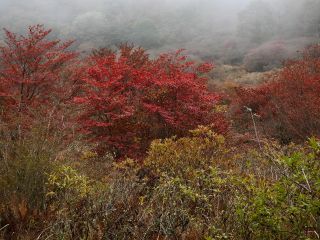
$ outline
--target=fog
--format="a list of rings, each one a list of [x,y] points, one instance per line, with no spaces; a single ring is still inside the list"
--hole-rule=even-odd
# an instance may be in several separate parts
[[[20,0],[0,0],[0,27],[9,29],[16,32],[24,32],[27,26],[41,23],[47,27],[53,29],[55,36],[64,39],[77,39],[75,47],[80,51],[88,51],[93,48],[102,47],[111,47],[122,42],[130,42],[148,49],[152,53],[156,54],[160,52],[181,48],[188,49],[194,55],[204,59],[208,58],[228,62],[238,62],[251,49],[258,47],[271,41],[291,41],[297,38],[293,51],[311,42],[318,41],[320,33],[320,0],[190,0],[30,0],[26,1]]]

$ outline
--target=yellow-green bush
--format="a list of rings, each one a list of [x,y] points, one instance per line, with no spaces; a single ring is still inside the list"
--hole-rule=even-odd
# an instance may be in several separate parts
[[[280,146],[274,143],[268,144],[262,149],[257,151],[248,149],[233,156],[233,152],[226,154],[225,146],[219,138],[207,128],[203,127],[193,132],[197,135],[180,139],[170,139],[153,142],[150,149],[145,165],[160,178],[148,198],[144,198],[145,216],[154,225],[148,229],[163,236],[180,239],[192,236],[196,239],[206,238],[213,239],[315,239],[319,236],[320,208],[320,158],[320,146],[317,140],[311,139],[308,147],[294,145]],[[230,161],[229,157],[241,164],[242,171],[227,171],[220,167],[222,161]]]
[[[178,176],[186,179],[191,178],[194,173],[194,170],[198,169],[202,169],[215,163],[221,162],[222,159],[227,150],[224,143],[224,137],[215,133],[208,127],[202,126],[195,130],[191,131],[191,136],[177,139],[175,137],[163,140],[157,140],[153,141],[148,152],[148,155],[145,160],[145,167],[152,170],[155,173],[160,174],[164,173],[170,176]]]
[[[159,177],[158,183],[146,197],[144,201],[145,210],[143,216],[150,222],[149,234],[157,234],[174,239],[181,239],[185,238],[194,239],[212,238],[232,236],[231,228],[227,223],[233,221],[233,209],[232,204],[235,198],[235,194],[241,189],[241,181],[237,180],[230,172],[222,170],[219,166],[226,158],[228,151],[223,137],[214,133],[209,127],[201,127],[191,132],[191,136],[178,139],[172,138],[164,140],[157,140],[152,143],[145,162],[145,167]]]
[[[58,165],[49,175],[46,183],[47,187],[47,192],[46,196],[49,198],[58,199],[64,198],[64,199],[68,198],[68,194],[73,197],[75,196],[84,197],[89,194],[92,190],[92,186],[90,186],[91,182],[88,177],[78,174],[76,170],[75,170],[69,166],[63,165]]]
[[[59,132],[52,133],[50,126],[39,123],[32,126],[22,134],[19,134],[19,125],[17,131],[7,128],[5,124],[0,125],[0,222],[0,230],[3,226],[7,226],[0,231],[4,234],[3,239],[20,239],[23,235],[22,239],[35,238],[32,234],[45,227],[48,216],[49,208],[47,196],[47,185],[49,177],[55,166],[59,164],[57,160],[62,149],[66,148],[62,139],[64,134]]]
[[[54,180],[50,184],[56,191],[52,191],[63,193],[59,196],[67,196],[67,199],[62,198],[55,204],[60,204],[56,210],[55,219],[51,223],[50,231],[45,236],[52,236],[56,239],[64,239],[68,240],[81,239],[140,239],[138,232],[142,229],[134,227],[139,224],[139,215],[140,207],[139,200],[145,188],[145,184],[139,181],[137,175],[138,165],[130,159],[119,164],[115,164],[113,171],[110,175],[107,183],[98,182],[94,182],[76,172],[68,167],[63,167],[50,178]],[[68,191],[68,195],[64,194]]]
[[[233,239],[253,240],[318,239],[320,228],[320,142],[311,138],[309,144],[304,146],[294,145],[281,146],[273,142],[266,143],[262,149],[246,148],[232,149],[226,139],[211,131],[209,127],[200,127],[190,133],[190,137],[157,140],[152,143],[144,163],[128,159],[109,166],[104,178],[96,178],[85,175],[83,159],[79,161],[80,167],[76,169],[58,161],[51,161],[54,152],[45,148],[34,148],[33,141],[24,141],[12,146],[9,156],[2,153],[2,161],[9,159],[13,162],[7,165],[11,171],[6,172],[1,169],[0,183],[1,189],[0,208],[1,218],[0,232],[6,232],[5,239],[27,239],[26,235],[32,233],[30,239],[120,239]],[[10,223],[9,209],[14,209],[19,216],[25,215],[27,220],[21,219],[18,226],[14,226],[16,219]],[[12,208],[12,199],[19,196],[16,207]],[[86,154],[94,157],[91,161],[100,161],[96,155]],[[13,231],[19,233],[14,236]]]

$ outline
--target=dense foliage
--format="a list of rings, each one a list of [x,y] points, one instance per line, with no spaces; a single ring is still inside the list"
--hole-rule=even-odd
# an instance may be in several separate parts
[[[320,123],[319,96],[320,88],[320,48],[318,44],[305,50],[301,58],[288,61],[284,67],[267,75],[271,80],[253,87],[236,88],[237,95],[227,101],[227,86],[223,91],[212,84],[208,90],[207,82],[212,65],[190,62],[180,51],[151,58],[145,50],[124,44],[116,51],[106,48],[93,51],[91,55],[81,58],[66,48],[72,43],[62,44],[48,37],[50,31],[40,26],[30,27],[27,36],[18,36],[6,30],[7,41],[0,49],[0,236],[3,240],[53,239],[77,240],[84,239],[190,239],[271,240],[320,239],[320,143],[319,138]]]
[[[319,137],[319,132],[320,124],[319,120],[320,114],[319,102],[320,98],[319,92],[320,88],[320,45],[315,45],[305,50],[302,58],[295,60],[288,61],[282,70],[269,82],[253,88],[241,88],[237,89],[236,112],[239,124],[251,124],[251,122],[246,116],[250,117],[250,115],[244,111],[244,107],[249,107],[256,114],[260,117],[260,123],[263,133],[277,138],[283,142],[296,141],[304,141],[306,137],[314,135]]]
[[[66,63],[75,57],[75,53],[66,51],[66,50],[73,42],[68,42],[60,44],[60,40],[48,40],[46,39],[51,30],[45,30],[42,26],[38,25],[29,28],[27,36],[19,36],[5,29],[6,39],[6,45],[0,47],[0,61],[1,93],[2,98],[7,98],[7,102],[11,103],[7,110],[11,108],[16,108],[19,112],[32,105],[36,105],[45,104],[53,98],[62,89],[59,89],[62,81],[61,74]]]
[[[5,44],[0,46],[0,107],[1,111],[0,115],[2,123],[12,130],[10,133],[13,137],[22,137],[26,134],[25,130],[38,122],[47,122],[49,128],[53,125],[58,125],[62,128],[67,127],[68,123],[66,120],[70,114],[68,113],[66,103],[71,100],[76,92],[78,79],[80,75],[81,65],[76,66],[76,58],[77,54],[68,50],[73,41],[63,42],[49,38],[51,30],[47,30],[41,25],[37,25],[29,28],[25,36],[15,34],[5,29]]]
[[[87,134],[92,137],[100,146],[100,150],[114,152],[117,156],[138,156],[143,154],[153,139],[164,138],[175,135],[180,136],[185,135],[187,131],[199,125],[211,125],[217,132],[222,133],[226,132],[228,126],[222,115],[215,108],[221,99],[218,95],[208,91],[206,85],[206,78],[202,75],[211,70],[212,66],[208,64],[197,65],[192,62],[186,60],[186,56],[181,55],[181,51],[171,54],[164,54],[154,60],[150,59],[144,50],[127,45],[121,45],[118,53],[106,50],[96,51],[90,61],[90,65],[88,69],[88,75],[84,80],[83,95],[75,99],[76,103],[85,104],[85,110],[80,119],[80,123]]]

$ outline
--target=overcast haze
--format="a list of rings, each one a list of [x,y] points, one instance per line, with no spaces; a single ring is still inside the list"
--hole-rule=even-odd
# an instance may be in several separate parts
[[[226,55],[225,51],[221,53],[223,47],[229,44],[238,46],[230,54],[243,54],[251,47],[257,47],[265,42],[276,40],[285,40],[297,38],[306,42],[313,41],[318,36],[316,32],[320,11],[319,0],[267,0],[263,1],[239,0],[30,0],[26,1],[18,0],[0,0],[0,26],[22,33],[28,25],[41,24],[54,29],[54,35],[60,38],[77,39],[76,47],[80,50],[87,50],[97,47],[113,46],[121,42],[131,42],[142,46],[155,52],[179,48],[186,48],[203,57],[221,58],[222,54]]]

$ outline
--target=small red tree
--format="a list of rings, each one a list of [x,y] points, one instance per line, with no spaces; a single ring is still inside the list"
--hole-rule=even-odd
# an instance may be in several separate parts
[[[319,136],[320,128],[320,109],[319,105],[320,97],[320,45],[315,45],[305,50],[302,58],[297,60],[288,61],[280,73],[275,76],[273,80],[255,88],[241,88],[237,90],[238,96],[234,103],[237,113],[235,116],[240,124],[246,122],[247,125],[251,121],[244,116],[249,114],[243,111],[245,105],[252,109],[254,113],[260,114],[261,125],[265,134],[275,137],[283,142],[294,141],[303,141],[307,137],[314,135]]]
[[[99,143],[100,150],[113,152],[119,157],[127,156],[134,157],[139,157],[143,155],[153,139],[176,135],[180,136],[186,134],[189,129],[193,129],[199,125],[212,125],[217,132],[226,132],[227,125],[221,114],[215,112],[215,106],[219,101],[219,96],[207,91],[205,78],[200,76],[213,68],[210,64],[195,65],[194,63],[186,61],[186,57],[181,55],[181,51],[174,54],[164,54],[154,60],[150,59],[143,49],[130,46],[122,45],[118,54],[111,51],[96,51],[90,61],[92,65],[88,70],[88,76],[84,80],[85,84],[83,96],[75,99],[77,103],[84,104],[85,109],[80,121],[83,129],[91,139]]]
[[[47,39],[51,31],[46,29],[41,25],[29,27],[27,35],[21,36],[15,34],[5,29],[5,44],[0,47],[0,93],[2,113],[2,120],[12,121],[22,117],[20,124],[29,124],[33,117],[32,114],[41,108],[44,112],[38,113],[38,117],[52,111],[53,106],[56,106],[62,100],[67,98],[67,94],[70,94],[70,89],[74,82],[70,83],[70,76],[73,75],[69,73],[69,77],[66,77],[68,64],[75,58],[76,54],[66,49],[73,43],[70,41],[63,43],[59,40],[51,40]]]
[[[72,44],[72,40],[61,44],[59,40],[46,40],[51,31],[46,29],[41,25],[29,27],[28,35],[24,36],[19,36],[5,29],[5,46],[0,46],[0,63],[1,95],[10,99],[14,106],[20,111],[32,105],[45,103],[53,99],[60,89],[58,89],[62,79],[60,74],[65,64],[75,57],[75,53],[66,50]]]

